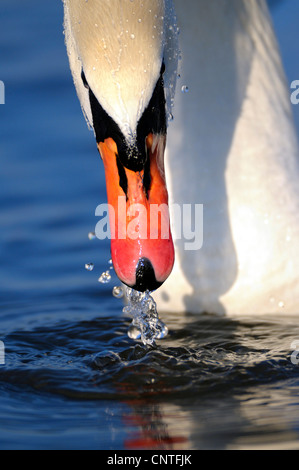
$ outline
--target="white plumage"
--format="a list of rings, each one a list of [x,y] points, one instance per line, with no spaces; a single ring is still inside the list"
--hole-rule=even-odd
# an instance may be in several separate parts
[[[177,52],[175,41],[175,20],[169,1],[157,0],[132,1],[128,0],[91,0],[87,2],[80,0],[65,0],[65,26],[71,66],[80,99],[86,116],[92,125],[90,107],[80,77],[83,69],[90,87],[101,105],[117,124],[129,142],[135,136],[137,124],[150,101],[156,84],[159,77],[164,56],[169,59],[171,51],[174,67],[167,67],[167,72],[166,83],[174,82],[177,58]]]

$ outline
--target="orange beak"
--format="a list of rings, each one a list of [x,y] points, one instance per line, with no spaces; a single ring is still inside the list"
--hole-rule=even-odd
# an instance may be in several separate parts
[[[116,274],[123,283],[139,291],[152,291],[158,288],[168,277],[172,270],[174,262],[174,248],[170,228],[168,201],[164,172],[164,156],[166,137],[162,135],[149,134],[146,140],[147,160],[142,171],[133,171],[125,167],[119,160],[117,145],[111,137],[97,144],[104,164],[108,201],[111,238],[111,255]]]

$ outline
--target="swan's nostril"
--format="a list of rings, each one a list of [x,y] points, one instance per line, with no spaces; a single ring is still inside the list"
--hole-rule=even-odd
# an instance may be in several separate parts
[[[153,291],[159,288],[163,284],[157,281],[154,269],[151,262],[146,258],[141,258],[138,262],[136,270],[136,284],[132,287],[136,290],[142,292],[149,291]]]

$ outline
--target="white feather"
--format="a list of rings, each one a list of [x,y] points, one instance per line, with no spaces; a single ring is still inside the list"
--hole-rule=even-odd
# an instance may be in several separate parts
[[[176,263],[173,274],[155,294],[160,310],[222,313],[228,315],[238,314],[299,313],[299,192],[298,143],[291,110],[290,97],[278,48],[266,2],[262,0],[199,0],[184,2],[176,0],[175,5],[181,33],[179,37],[182,54],[181,78],[176,97],[174,120],[169,127],[166,166],[166,177],[171,202],[182,205],[188,203],[204,205],[203,246],[199,251],[185,251],[185,239],[176,240]],[[189,85],[189,94],[180,93],[181,85]]]

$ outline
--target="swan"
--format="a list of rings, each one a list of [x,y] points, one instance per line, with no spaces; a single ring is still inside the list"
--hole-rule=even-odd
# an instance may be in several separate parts
[[[73,78],[86,120],[94,131],[105,170],[108,201],[116,214],[116,219],[110,219],[116,238],[110,242],[115,270],[122,282],[139,290],[156,290],[154,295],[159,311],[209,313],[228,315],[277,313],[299,314],[298,257],[299,253],[299,238],[298,141],[293,121],[290,98],[278,47],[265,0],[166,0],[64,0],[66,44]],[[201,205],[203,209],[203,244],[198,250],[187,250],[175,220],[174,206]],[[121,231],[133,221],[140,231],[149,221],[150,207],[160,204],[167,209],[156,222],[157,237],[153,240],[123,236]],[[147,209],[133,218],[127,214],[121,228],[115,221],[122,210],[118,203],[121,195],[125,209],[130,202]],[[162,232],[162,223],[172,226],[165,238]],[[167,126],[167,115],[175,117]]]

